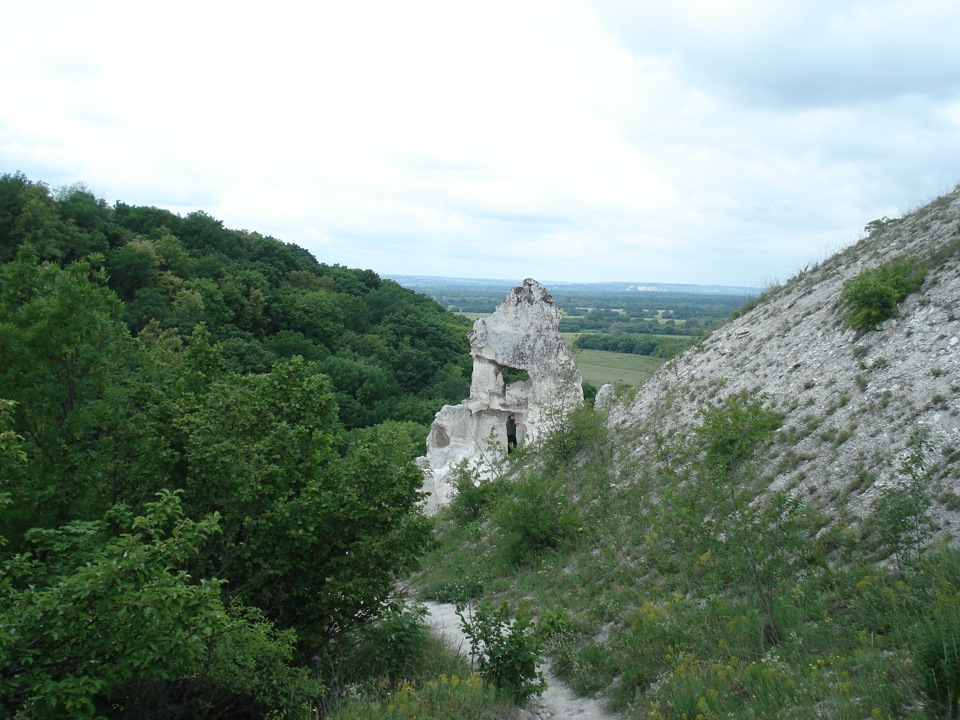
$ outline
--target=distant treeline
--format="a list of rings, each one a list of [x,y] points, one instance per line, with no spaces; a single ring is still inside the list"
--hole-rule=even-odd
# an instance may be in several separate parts
[[[575,341],[575,348],[610,351],[669,359],[683,352],[692,343],[689,338],[618,334],[580,334]]]
[[[690,320],[679,323],[671,318],[662,321],[658,319],[630,319],[619,313],[608,310],[594,310],[585,315],[561,319],[559,331],[571,333],[594,331],[604,331],[614,334],[650,334],[684,336],[695,335],[715,325],[719,320],[702,321]]]
[[[744,305],[750,299],[742,295],[711,295],[699,293],[678,293],[657,291],[625,292],[605,292],[601,291],[579,292],[562,289],[551,293],[564,317],[560,327],[561,332],[601,331],[646,334],[696,335],[716,327]],[[491,314],[503,299],[505,291],[498,289],[442,286],[422,283],[413,288],[432,297],[441,305],[454,312]]]

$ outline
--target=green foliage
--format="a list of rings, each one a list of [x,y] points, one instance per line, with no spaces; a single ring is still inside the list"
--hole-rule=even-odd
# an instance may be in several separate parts
[[[570,500],[564,485],[560,479],[548,479],[536,472],[528,472],[512,480],[497,503],[493,518],[500,535],[500,548],[507,562],[513,564],[529,563],[547,551],[570,546],[581,533],[581,519],[576,505]]]
[[[449,507],[449,513],[459,523],[465,525],[476,521],[488,515],[496,505],[499,499],[507,489],[506,482],[500,479],[487,479],[482,477],[478,467],[471,467],[468,461],[464,460],[454,470],[451,476],[451,483],[456,491]]]
[[[561,473],[574,462],[579,454],[584,453],[602,457],[609,452],[604,416],[587,403],[578,407],[559,410],[551,414],[547,431],[538,441],[539,460],[544,461],[545,473]]]
[[[376,616],[398,574],[412,569],[429,535],[429,524],[419,508],[421,473],[409,458],[409,441],[399,427],[372,428],[356,436],[342,459],[333,452],[336,411],[327,379],[312,366],[298,358],[278,365],[267,375],[237,376],[227,374],[209,383],[206,394],[186,396],[186,412],[179,422],[185,467],[185,502],[193,513],[221,512],[223,532],[201,558],[200,573],[227,578],[246,603],[261,607],[282,626],[298,628],[301,641],[317,645]]]
[[[923,683],[924,692],[935,703],[940,713],[955,718],[960,707],[960,603],[955,592],[938,596],[936,604],[931,608],[919,625],[917,642],[914,659]]]
[[[20,176],[0,176],[0,518],[4,539],[0,561],[0,680],[5,707],[38,717],[91,714],[170,717],[249,716],[311,711],[320,688],[305,669],[336,653],[335,641],[384,616],[377,628],[394,638],[399,658],[402,634],[415,646],[415,623],[390,614],[398,578],[414,568],[432,527],[420,509],[422,475],[410,460],[421,452],[427,422],[441,404],[462,398],[469,358],[464,323],[430,301],[372,273],[321,264],[303,250],[253,233],[232,231],[202,212],[182,217],[154,208],[110,207],[79,186],[54,194]]]
[[[910,255],[896,258],[876,267],[863,270],[855,277],[844,282],[838,304],[848,327],[861,331],[875,330],[887,319],[897,316],[897,305],[912,293],[919,289],[924,280],[927,268],[921,260]]]
[[[783,422],[783,415],[765,407],[765,396],[744,391],[724,399],[722,404],[705,408],[700,411],[701,424],[696,428],[696,433],[702,442],[705,454],[705,468],[710,476],[710,480],[725,483],[738,480],[737,474],[748,467],[758,453],[771,443],[774,433]]]
[[[381,678],[396,683],[413,676],[424,663],[427,646],[428,631],[423,622],[427,612],[423,605],[411,604],[398,600],[387,602],[374,622],[352,631],[339,638],[327,658],[331,666],[330,677],[341,685],[372,678]]]
[[[683,352],[692,344],[690,339],[655,335],[637,335],[584,333],[578,336],[573,346],[577,349],[590,349],[650,356],[666,359],[670,359]]]
[[[84,543],[71,553],[74,562],[51,565],[40,555],[19,555],[3,563],[0,573],[0,708],[32,717],[93,717],[101,704],[121,699],[135,684],[193,678],[207,665],[209,683],[231,693],[238,693],[263,710],[282,707],[289,693],[316,693],[318,688],[306,681],[305,674],[285,668],[292,654],[293,634],[277,634],[256,614],[228,610],[221,601],[220,581],[194,580],[183,566],[219,528],[216,514],[197,522],[184,518],[178,495],[167,492],[148,505],[146,514],[135,519],[129,531],[97,546],[90,536],[102,532],[96,525],[65,530],[55,544],[68,548],[78,536]],[[254,656],[246,656],[250,636],[259,637],[260,671],[275,675],[259,685],[238,681],[237,674]]]
[[[871,235],[882,231],[891,226],[895,225],[901,221],[897,218],[891,219],[886,216],[871,221],[866,224],[863,230]]]
[[[0,399],[0,514],[11,502],[11,496],[7,489],[8,477],[15,465],[25,462],[26,454],[22,448],[22,436],[9,429],[10,425],[9,415],[12,411],[15,403],[9,400]],[[6,544],[7,538],[0,533],[0,549]]]
[[[767,500],[755,501],[755,463],[763,449],[771,443],[775,432],[782,424],[783,414],[765,407],[765,396],[745,391],[729,397],[720,405],[705,408],[700,412],[701,424],[695,429],[703,450],[703,465],[697,470],[691,489],[698,496],[690,505],[694,515],[681,519],[687,524],[689,535],[697,540],[698,562],[705,563],[714,555],[722,562],[719,572],[746,587],[752,587],[768,620],[767,635],[770,642],[779,642],[781,634],[774,607],[782,582],[796,573],[796,565],[802,558],[805,541],[802,532],[802,507],[798,497],[775,491]]]
[[[436,408],[467,396],[470,357],[466,337],[470,325],[433,302],[371,272],[321,264],[301,248],[253,233],[225,229],[222,222],[200,211],[183,218],[164,210],[116,204],[112,208],[79,185],[56,193],[19,175],[0,175],[0,262],[10,261],[21,249],[29,245],[36,260],[68,265],[97,253],[106,272],[97,277],[120,297],[111,313],[138,334],[154,321],[163,329],[173,328],[186,337],[198,323],[205,323],[214,341],[221,342],[227,365],[241,373],[267,373],[275,361],[299,354],[317,362],[333,356],[361,365],[360,379],[351,371],[333,379],[347,429],[393,420],[429,423]]]
[[[467,720],[502,720],[513,715],[512,703],[502,699],[501,694],[478,674],[457,667],[452,671],[435,674],[428,678],[417,678],[415,682],[404,681],[392,686],[376,688],[364,687],[342,701],[334,713],[330,714],[331,720],[448,720],[452,718]]]
[[[28,458],[22,448],[23,437],[9,429],[10,423],[9,417],[15,405],[13,401],[0,399],[0,462],[24,462]]]
[[[120,304],[105,285],[105,276],[91,261],[77,261],[64,268],[50,264],[40,264],[32,247],[25,244],[14,261],[0,268],[0,368],[0,396],[16,401],[15,428],[23,438],[28,463],[14,476],[11,489],[24,507],[39,514],[22,519],[10,518],[8,527],[14,543],[28,526],[39,519],[53,527],[77,516],[96,517],[110,504],[91,487],[90,451],[99,438],[99,424],[106,409],[104,404],[110,384],[126,374],[133,352],[129,334],[118,318]]]
[[[904,564],[920,556],[933,530],[933,525],[928,515],[932,502],[927,490],[929,479],[926,456],[930,446],[929,430],[925,428],[912,435],[908,443],[908,455],[901,468],[901,472],[909,478],[904,485],[885,487],[876,505],[871,523],[877,527],[884,546],[894,557],[898,566],[902,568]]]
[[[909,639],[921,686],[938,714],[955,718],[960,710],[960,556],[955,549],[936,548],[926,555],[923,562],[911,566],[907,572],[899,574],[908,583],[901,582],[897,588],[900,593],[907,586],[914,601],[909,607],[913,612],[914,622],[909,629]]]
[[[513,618],[506,603],[496,609],[488,600],[482,600],[474,607],[457,606],[457,614],[462,620],[464,634],[471,640],[472,654],[476,661],[482,677],[520,704],[545,689],[546,684],[538,668],[540,661],[540,642],[526,604],[520,604]]]
[[[760,717],[809,718],[826,712],[832,717],[923,718],[943,713],[956,699],[955,655],[960,554],[954,546],[933,546],[901,567],[880,568],[860,528],[840,524],[831,528],[789,494],[761,493],[768,481],[760,475],[779,417],[760,394],[744,393],[703,411],[699,430],[657,436],[658,450],[613,474],[603,474],[605,449],[588,447],[562,466],[565,488],[576,501],[591,542],[568,543],[519,566],[500,563],[506,539],[495,523],[483,520],[465,525],[441,517],[439,543],[429,556],[423,588],[452,587],[455,578],[483,569],[482,595],[512,608],[524,598],[538,615],[537,632],[552,660],[552,669],[580,693],[607,691],[613,704],[631,718]],[[921,455],[912,451],[903,468],[927,477]],[[533,448],[523,460],[523,468],[549,462]]]

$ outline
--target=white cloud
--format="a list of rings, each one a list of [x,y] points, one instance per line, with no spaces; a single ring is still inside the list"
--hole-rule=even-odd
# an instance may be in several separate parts
[[[682,1],[674,3],[568,0],[465,4],[435,1],[323,3],[175,2],[151,6],[111,0],[93,3],[41,0],[16,6],[0,30],[0,79],[6,94],[0,117],[0,171],[19,171],[54,185],[83,181],[112,201],[158,205],[182,212],[203,209],[232,226],[260,231],[307,247],[323,261],[372,268],[378,272],[571,280],[629,280],[753,284],[791,272],[855,237],[867,220],[904,209],[953,186],[960,153],[955,144],[960,119],[960,57],[952,49],[960,27],[960,9],[934,0],[851,2]]]

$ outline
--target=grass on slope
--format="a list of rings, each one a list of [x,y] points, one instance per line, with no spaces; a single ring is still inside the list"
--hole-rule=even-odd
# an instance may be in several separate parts
[[[905,718],[956,717],[960,684],[960,552],[953,546],[900,555],[890,533],[899,530],[895,518],[880,516],[862,527],[832,526],[812,508],[788,515],[771,511],[769,505],[741,506],[740,519],[717,517],[699,487],[711,479],[703,458],[725,449],[727,422],[716,425],[707,447],[693,447],[698,437],[664,438],[662,449],[674,461],[649,467],[628,465],[613,471],[615,452],[599,414],[583,407],[564,430],[537,449],[523,448],[509,459],[511,476],[464,488],[462,497],[438,518],[438,544],[427,556],[419,586],[425,596],[454,602],[481,596],[513,605],[526,599],[536,612],[555,670],[582,694],[605,693],[627,717],[655,720],[709,718]],[[802,550],[785,557],[766,587],[776,607],[780,640],[772,639],[749,573],[749,565],[780,557],[782,547],[795,545]],[[896,566],[877,565],[891,552]],[[740,546],[737,541],[762,538],[767,541]]]

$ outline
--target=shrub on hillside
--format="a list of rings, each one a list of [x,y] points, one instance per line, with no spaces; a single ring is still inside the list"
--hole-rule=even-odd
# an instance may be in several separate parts
[[[457,612],[463,623],[463,630],[471,642],[472,654],[477,661],[481,676],[520,704],[533,695],[541,693],[547,686],[537,666],[541,663],[539,638],[525,603],[521,602],[515,617],[511,617],[506,604],[495,609],[489,601],[482,601],[466,615],[464,606],[458,606]]]
[[[488,514],[504,490],[504,484],[498,479],[487,479],[482,477],[478,467],[470,465],[468,461],[464,459],[454,470],[452,481],[455,493],[450,505],[450,513],[456,522],[462,525],[466,525],[475,521]]]
[[[914,657],[926,694],[944,714],[950,717],[956,717],[960,698],[960,606],[955,589],[948,585],[939,592],[927,616],[919,623]]]
[[[897,307],[902,301],[922,285],[927,268],[920,259],[910,256],[902,256],[875,267],[866,269],[844,283],[839,300],[839,306],[847,326],[862,331],[874,330],[887,319],[898,316]]]
[[[579,511],[569,498],[560,481],[546,479],[539,475],[527,475],[513,481],[497,505],[494,520],[503,537],[502,547],[508,563],[521,565],[532,560],[544,552],[572,544],[580,533],[581,521]]]

